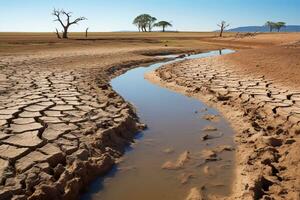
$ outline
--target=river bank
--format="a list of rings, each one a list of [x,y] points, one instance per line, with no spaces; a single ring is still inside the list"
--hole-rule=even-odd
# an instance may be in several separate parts
[[[231,124],[236,131],[235,139],[237,144],[237,161],[236,180],[233,195],[228,199],[261,199],[265,198],[282,199],[299,199],[299,166],[300,162],[297,152],[299,152],[299,120],[298,109],[299,107],[297,97],[299,91],[281,86],[280,81],[267,79],[254,73],[246,75],[229,62],[225,62],[226,57],[234,57],[234,54],[217,58],[210,58],[191,60],[165,66],[152,73],[145,75],[147,79],[155,83],[190,96],[196,97],[221,111]],[[264,60],[266,64],[269,61]]]
[[[107,176],[101,177],[92,183],[88,191],[83,195],[82,200],[103,199],[121,199],[125,200],[138,199],[150,200],[155,199],[167,199],[180,200],[184,199],[192,188],[203,188],[200,195],[204,198],[214,195],[229,195],[234,177],[233,173],[235,164],[233,136],[234,132],[225,120],[219,115],[218,111],[197,100],[157,86],[144,79],[144,74],[154,70],[167,63],[175,63],[181,60],[219,55],[220,50],[184,56],[166,56],[174,59],[170,61],[160,62],[132,69],[110,81],[113,89],[125,99],[134,105],[141,120],[147,124],[147,130],[141,131],[135,139],[134,145],[130,146],[122,159]],[[222,50],[223,54],[233,52],[229,50]],[[141,93],[137,91],[146,91]]]

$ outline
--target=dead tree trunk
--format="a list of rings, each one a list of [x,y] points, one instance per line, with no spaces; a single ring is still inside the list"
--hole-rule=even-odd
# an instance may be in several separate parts
[[[69,28],[67,25],[65,28],[64,26],[63,33],[63,38],[66,39],[68,38],[68,28]]]
[[[56,34],[58,39],[61,39],[61,37],[56,27]]]
[[[220,28],[220,32],[219,37],[222,37],[223,35],[224,30],[228,27],[229,27],[229,23],[228,25],[225,21],[222,21],[220,25],[219,23],[218,25]]]
[[[86,39],[88,36],[88,29],[90,28],[86,28],[85,35]]]
[[[63,31],[62,38],[68,39],[68,30],[71,25],[76,24],[80,21],[85,20],[87,19],[85,17],[81,17],[77,18],[73,21],[70,21],[71,15],[73,13],[69,12],[65,12],[64,10],[58,10],[54,9],[52,15],[53,15],[57,18],[53,21],[58,21],[61,25],[63,27]],[[63,22],[62,15],[66,17],[65,23]]]

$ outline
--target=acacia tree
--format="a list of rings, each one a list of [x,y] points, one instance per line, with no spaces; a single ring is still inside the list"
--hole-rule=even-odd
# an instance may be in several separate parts
[[[148,28],[149,32],[151,32],[154,25],[155,21],[157,21],[157,18],[151,16],[151,18],[149,18],[148,24]]]
[[[229,24],[227,24],[226,21],[222,21],[220,24],[216,24],[220,27],[220,32],[219,37],[222,37],[223,35],[224,30],[231,25]]]
[[[269,31],[272,32],[275,27],[275,24],[277,24],[271,21],[267,21],[265,24],[266,27],[269,27]]]
[[[58,21],[61,25],[63,28],[63,34],[62,38],[68,39],[68,30],[71,25],[76,24],[81,21],[86,20],[88,20],[84,17],[79,17],[77,18],[73,21],[71,21],[72,13],[70,12],[66,12],[62,9],[60,10],[54,9],[52,15],[56,17],[57,18],[53,21]],[[63,22],[64,21],[66,22]]]
[[[280,29],[286,26],[286,23],[284,22],[276,22],[278,23],[274,23],[276,24],[274,25],[278,32],[280,32]]]
[[[172,27],[172,24],[169,22],[165,21],[161,21],[159,22],[154,24],[154,26],[158,27],[162,27],[162,31],[165,32],[166,27]]]
[[[133,24],[136,25],[138,28],[139,32],[147,32],[147,27],[149,32],[150,32],[152,28],[153,24],[157,19],[148,14],[143,14],[138,16],[134,19]]]
[[[140,33],[142,30],[143,32],[141,20],[139,15],[138,17],[135,18],[133,22],[133,24],[137,26]]]

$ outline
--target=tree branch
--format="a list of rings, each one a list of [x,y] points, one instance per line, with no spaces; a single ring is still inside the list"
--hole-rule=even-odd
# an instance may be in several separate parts
[[[60,17],[61,11],[54,9],[52,15],[56,16],[58,18],[53,21],[57,21],[64,27],[66,27],[62,21]]]
[[[72,22],[69,23],[69,25],[76,24],[80,21],[86,20],[88,19],[84,17],[81,17],[77,18]]]

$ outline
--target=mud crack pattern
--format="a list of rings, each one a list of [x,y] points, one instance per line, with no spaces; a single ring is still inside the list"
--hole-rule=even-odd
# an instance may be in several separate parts
[[[107,83],[108,76],[98,70],[78,70],[74,71],[69,69],[40,67],[35,63],[30,64],[21,62],[1,62],[0,79],[0,199],[76,199],[81,189],[97,176],[107,171],[114,163],[114,159],[122,154],[124,145],[128,143],[138,129],[138,120],[133,111],[131,106],[115,93]]]
[[[243,194],[236,199],[300,199],[300,159],[299,155],[300,149],[300,141],[299,137],[300,131],[300,91],[293,91],[276,85],[276,80],[268,80],[263,77],[248,76],[236,71],[233,67],[229,66],[214,58],[207,58],[205,59],[190,60],[168,65],[156,71],[157,74],[163,81],[184,87],[189,94],[209,99],[208,101],[227,108],[228,113],[224,115],[234,120],[238,118],[243,119],[242,124],[237,124],[239,131],[236,136],[236,140],[239,145],[239,157],[241,158],[238,165],[243,166],[240,176],[244,176],[242,183]],[[234,117],[230,116],[230,109],[233,113],[237,109],[241,111],[241,115]]]

